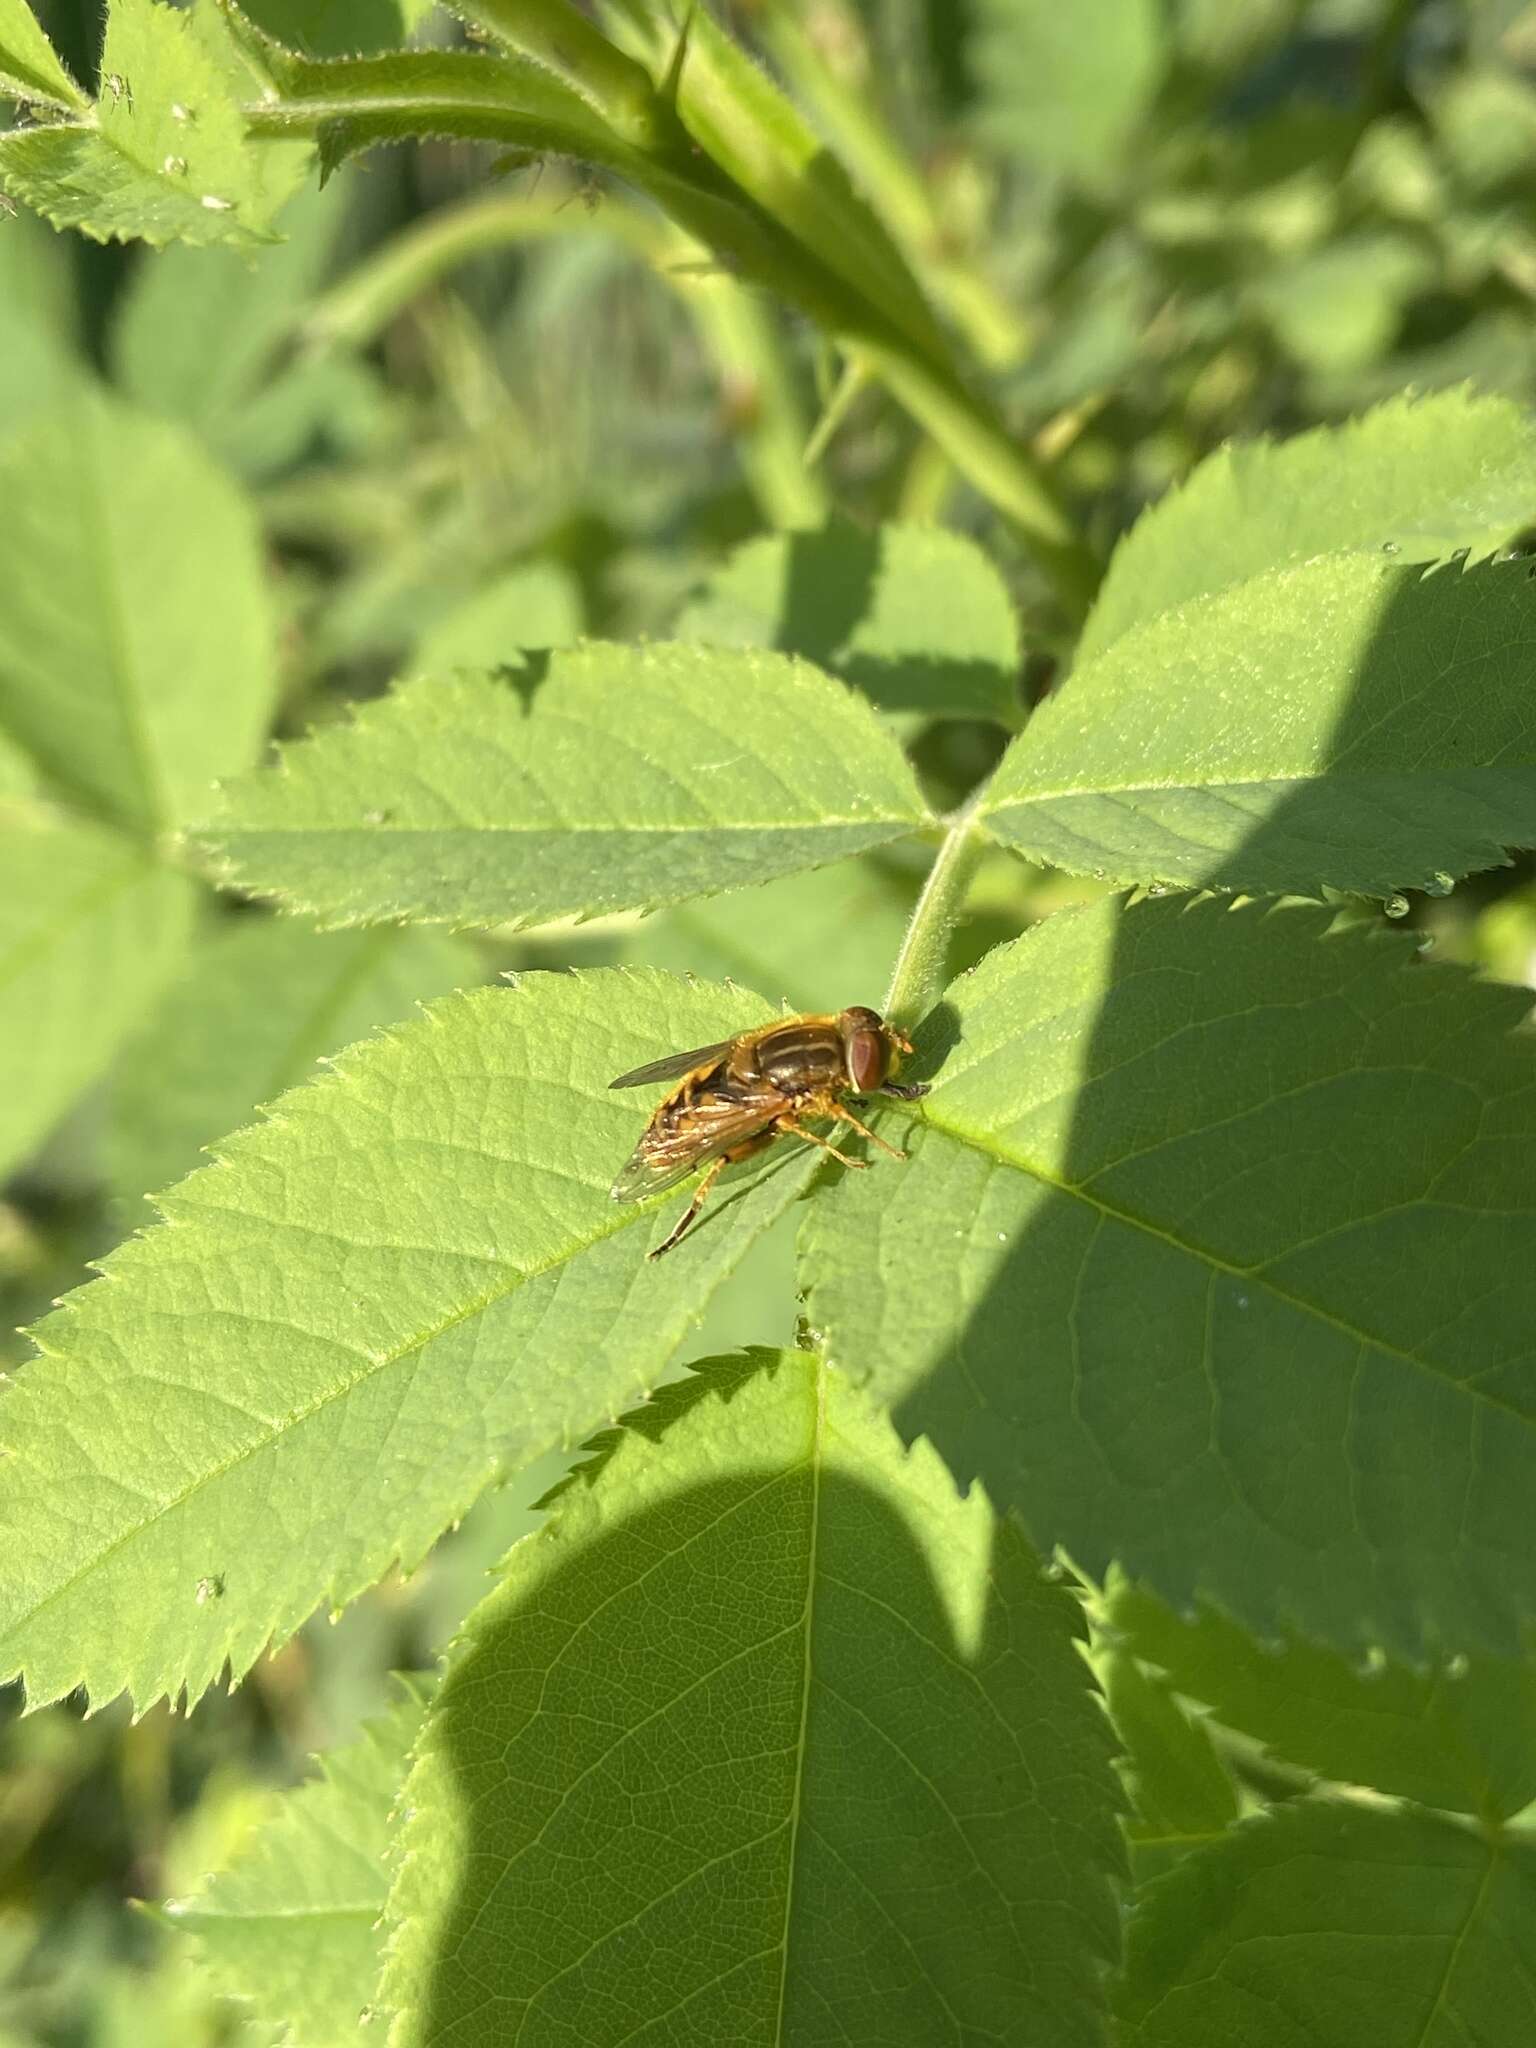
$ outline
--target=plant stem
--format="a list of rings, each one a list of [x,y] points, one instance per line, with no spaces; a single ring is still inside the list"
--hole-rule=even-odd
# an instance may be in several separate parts
[[[887,1021],[906,1031],[912,1028],[934,1007],[947,982],[948,947],[971,881],[986,846],[977,822],[987,787],[984,782],[948,820],[946,832],[916,904],[895,963],[883,1011]]]

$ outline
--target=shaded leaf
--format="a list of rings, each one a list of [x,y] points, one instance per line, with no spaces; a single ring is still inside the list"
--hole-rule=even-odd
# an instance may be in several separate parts
[[[212,1876],[193,1897],[167,1902],[166,1917],[195,1941],[198,1958],[220,1992],[241,2001],[250,2017],[281,2028],[280,2039],[307,2048],[353,2048],[369,2012],[381,1961],[380,1920],[387,1900],[392,1812],[431,1689],[423,1679],[401,1679],[404,1696],[353,1743],[320,1759],[322,1775],[281,1796],[270,1819],[244,1842],[230,1866]]]
[[[284,749],[278,766],[230,786],[203,836],[217,848],[227,879],[340,923],[407,916],[463,923],[527,925],[569,915],[664,904],[832,861],[906,835],[927,817],[907,764],[866,706],[819,671],[781,656],[666,646],[589,645],[528,659],[500,674],[418,679],[359,712],[352,723]]]
[[[206,806],[209,783],[253,758],[271,713],[276,684],[271,624],[257,524],[248,502],[182,431],[124,408],[104,395],[84,393],[10,441],[0,462],[0,495],[7,509],[7,544],[0,552],[0,722],[59,788],[124,825],[147,833],[173,827]]]
[[[744,544],[689,602],[676,626],[677,638],[725,647],[769,647],[803,656],[855,685],[887,711],[993,720],[1016,728],[1021,716],[1019,626],[1008,591],[993,566],[973,543],[939,528],[889,523],[870,532],[840,522],[823,532],[768,535]]]
[[[106,1168],[119,1193],[132,1196],[164,1187],[199,1165],[202,1148],[253,1118],[256,1110],[305,1077],[316,1060],[409,1015],[414,1004],[484,978],[471,950],[437,933],[385,930],[321,935],[298,923],[247,917],[196,952],[183,979],[170,989],[123,1054],[111,1094],[104,1136]]]
[[[1114,1557],[1177,1605],[1203,1592],[1261,1631],[1285,1625],[1345,1645],[1514,1647],[1536,1590],[1525,1526],[1536,1459],[1536,1265],[1526,1257],[1536,1200],[1536,1079],[1522,996],[1419,961],[1409,940],[1302,905],[1228,907],[1211,902],[1106,902],[1050,918],[954,984],[920,1035],[915,1077],[935,1074],[900,1173],[856,1175],[808,1216],[802,1248],[810,1316],[837,1363],[869,1379],[907,1434],[929,1433],[963,1481],[975,1475],[1096,1578]]]
[[[1126,1750],[1121,1770],[1135,1811],[1126,1826],[1134,1873],[1140,1884],[1169,1867],[1181,1856],[1223,1834],[1238,1818],[1239,1802],[1233,1781],[1219,1758],[1204,1720],[1179,1702],[1168,1685],[1123,1647],[1105,1648],[1094,1660],[1114,1728]]]
[[[17,819],[0,811],[0,1069],[0,1176],[24,1160],[89,1084],[96,1080],[182,961],[195,893],[187,880],[150,864],[136,847],[84,823]]]
[[[1181,1618],[1143,1588],[1122,1585],[1111,1602],[1110,1619],[1137,1654],[1160,1667],[1181,1693],[1204,1704],[1228,1725],[1258,1740],[1283,1759],[1327,1777],[1359,1784],[1429,1806],[1472,1813],[1491,1821],[1508,1818],[1536,1799],[1536,1666],[1518,1659],[1458,1658],[1426,1672],[1376,1658],[1363,1669],[1321,1646],[1290,1635],[1266,1646],[1208,1607]]]
[[[810,1353],[762,1354],[701,1367],[702,1380],[667,1388],[636,1425],[659,1446],[620,1431],[558,1499],[548,1531],[511,1552],[501,1585],[470,1619],[411,1771],[385,1994],[401,2046],[453,2038],[465,2046],[524,2037],[816,2043],[866,2039],[1102,2042],[1102,1964],[1115,1950],[1117,1918],[1109,1882],[1119,1860],[1108,1734],[1074,1645],[1081,1618],[1010,1524],[997,1522],[979,1492],[960,1500],[930,1449],[903,1452],[888,1425]]]
[[[354,1049],[159,1201],[166,1223],[129,1241],[36,1332],[40,1352],[0,1402],[7,1485],[0,1495],[0,1673],[24,1672],[38,1702],[84,1685],[98,1701],[127,1687],[141,1703],[184,1686],[195,1701],[228,1659],[238,1679],[271,1638],[286,1638],[322,1599],[341,1605],[398,1561],[409,1569],[491,1481],[582,1435],[656,1377],[747,1246],[805,1188],[820,1155],[783,1148],[721,1190],[706,1221],[658,1266],[643,1257],[676,1217],[679,1195],[619,1208],[607,1189],[644,1125],[648,1097],[609,1092],[614,1074],[671,1049],[716,1039],[771,1014],[759,999],[637,971],[530,977],[517,989],[483,989],[440,1001],[420,1020]]]
[[[1527,410],[1507,400],[1457,389],[1422,398],[1396,398],[1344,427],[1320,426],[1281,443],[1262,441],[1224,448],[1199,465],[1187,481],[1146,512],[1116,550],[1079,644],[1079,663],[1099,654],[1127,630],[1198,597],[1210,597],[1252,577],[1326,553],[1345,552],[1417,562],[1440,559],[1464,547],[1476,556],[1496,548],[1536,516],[1536,426]]]
[[[1445,893],[1456,877],[1503,862],[1505,847],[1536,845],[1536,587],[1523,560],[1423,573],[1357,554],[1332,556],[1266,575],[1127,631],[1106,654],[1077,668],[1012,747],[988,793],[985,823],[1000,839],[1032,858],[1103,877],[1261,892],[1341,890],[1387,896],[1406,886]]]
[[[1190,1857],[1145,1892],[1129,1926],[1127,1964],[1116,2007],[1126,2048],[1321,2048],[1452,2048],[1521,2048],[1536,2028],[1536,1987],[1524,1962],[1536,1901],[1536,1856],[1525,1840],[1482,1836],[1427,1815],[1320,1801],[1297,1801],[1244,1826],[1225,1842]]]

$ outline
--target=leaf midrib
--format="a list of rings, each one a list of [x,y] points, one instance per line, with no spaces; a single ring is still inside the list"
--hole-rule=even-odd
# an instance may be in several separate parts
[[[1241,1266],[1145,1217],[1115,1205],[1052,1172],[1037,1160],[1013,1151],[997,1139],[934,1116],[932,1096],[913,1118],[1002,1165],[1024,1174],[1055,1191],[1077,1199],[1101,1218],[1138,1231],[1215,1271],[1249,1286],[1262,1287],[1279,1301],[1314,1318],[1354,1344],[1400,1360],[1439,1384],[1531,1428],[1536,1427],[1530,1414],[1471,1381],[1459,1380],[1432,1362],[1407,1351],[1384,1336],[1351,1323],[1330,1310],[1281,1285],[1260,1267]]]
[[[868,812],[849,816],[819,816],[807,819],[758,818],[674,823],[556,820],[533,822],[500,822],[487,825],[387,823],[367,826],[325,822],[297,825],[241,824],[225,828],[215,824],[204,829],[207,836],[231,847],[246,839],[293,839],[348,835],[482,839],[488,837],[543,834],[563,838],[576,834],[677,837],[687,834],[724,834],[757,831],[812,831],[856,826],[893,825],[917,831],[930,821],[921,813]]]
[[[370,1359],[366,1367],[339,1385],[326,1390],[306,1407],[283,1418],[229,1458],[197,1475],[182,1491],[124,1530],[32,1605],[9,1621],[0,1640],[30,1626],[45,1612],[150,1527],[177,1512],[206,1487],[212,1485],[324,1411],[334,1401],[348,1397],[375,1377],[477,1315],[482,1315],[542,1275],[572,1261],[619,1232],[652,1215],[657,1203],[635,1204],[610,1225],[542,1263],[520,1270],[507,1285],[491,1289],[389,1352]]]

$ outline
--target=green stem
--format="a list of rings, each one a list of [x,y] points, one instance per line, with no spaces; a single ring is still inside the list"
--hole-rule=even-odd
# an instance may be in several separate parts
[[[646,68],[613,45],[569,0],[449,0],[453,10],[506,45],[542,63],[576,89],[626,142],[639,149],[655,149],[666,140],[664,112]]]
[[[932,1010],[947,984],[949,943],[960,916],[968,890],[986,847],[978,822],[987,785],[983,783],[947,822],[947,830],[917,901],[894,966],[884,1006],[884,1017],[900,1029],[910,1030]]]

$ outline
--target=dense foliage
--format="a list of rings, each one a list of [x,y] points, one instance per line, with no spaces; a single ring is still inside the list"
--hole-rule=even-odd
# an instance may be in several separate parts
[[[1536,1051],[1526,1016],[1536,968],[1536,356],[1536,10],[1509,0],[757,0],[109,2],[0,10],[0,1050],[0,1279],[11,1381],[0,1408],[0,2047],[420,2044],[818,2043],[1522,2048],[1536,2030],[1536,1550]],[[881,1103],[867,1172],[786,1141],[729,1173],[695,1230],[653,1262],[687,1191],[616,1207],[608,1192],[656,1097],[608,1083],[661,1054],[856,1001],[912,1031],[922,1100]]]

